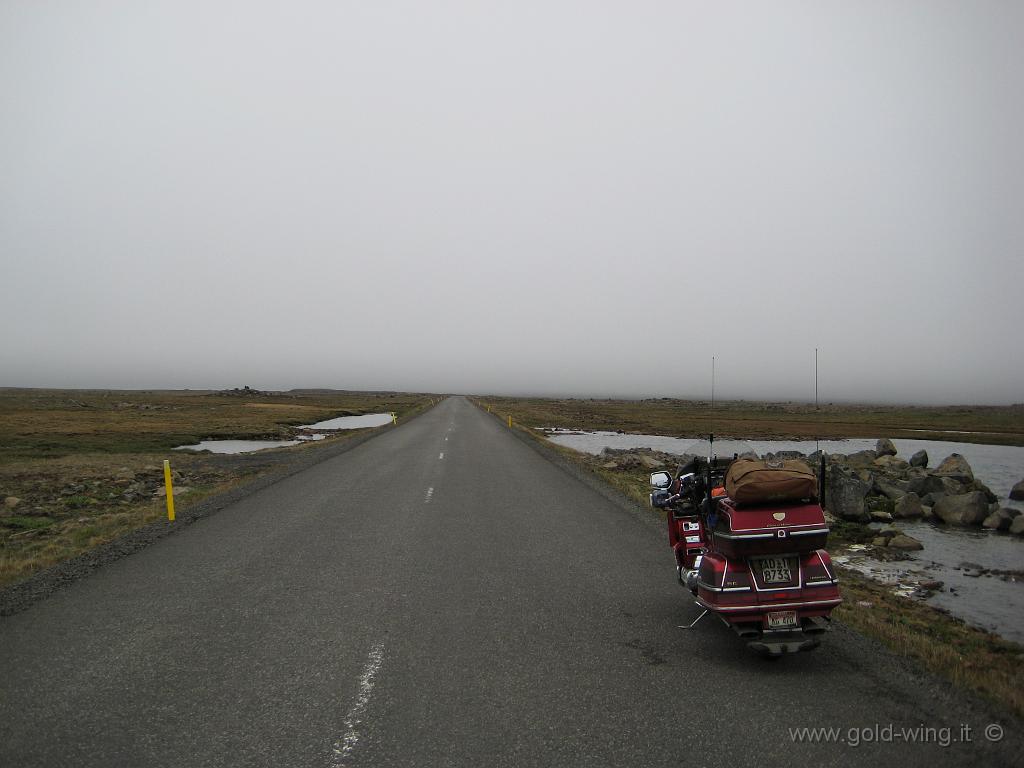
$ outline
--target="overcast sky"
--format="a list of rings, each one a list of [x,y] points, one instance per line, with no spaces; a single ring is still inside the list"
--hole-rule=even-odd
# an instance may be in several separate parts
[[[909,402],[1024,402],[1024,3],[1014,2],[496,2],[206,2],[1,0],[0,22],[0,386],[337,388],[594,395],[707,396],[714,354],[719,397],[812,399],[814,348],[819,346],[822,399]]]

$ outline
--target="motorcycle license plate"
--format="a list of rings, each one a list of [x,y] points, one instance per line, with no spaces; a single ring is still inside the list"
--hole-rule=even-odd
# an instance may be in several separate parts
[[[771,629],[779,628],[794,627],[798,625],[796,611],[778,611],[776,612],[770,612],[766,614],[768,628]]]
[[[766,558],[761,561],[762,582],[766,584],[789,583],[792,579],[790,564],[786,558]]]

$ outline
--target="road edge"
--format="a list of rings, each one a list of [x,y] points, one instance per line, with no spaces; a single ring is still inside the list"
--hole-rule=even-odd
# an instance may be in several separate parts
[[[665,523],[664,519],[634,498],[605,482],[591,471],[573,461],[558,449],[545,442],[544,438],[533,434],[523,427],[513,423],[509,430],[516,439],[525,444],[573,478],[579,481],[624,511],[637,518],[653,529],[660,529]],[[500,416],[486,410],[481,404],[471,397],[467,397],[470,403],[487,415],[504,424]]]

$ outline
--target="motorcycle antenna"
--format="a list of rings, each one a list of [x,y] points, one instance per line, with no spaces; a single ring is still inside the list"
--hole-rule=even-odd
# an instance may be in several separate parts
[[[814,353],[814,381],[815,403],[815,411],[820,424],[820,412],[818,394],[818,349],[816,346]],[[819,451],[819,436],[816,434],[816,451]]]
[[[715,405],[715,356],[712,356],[711,396],[711,414],[709,438],[709,465],[713,458],[714,425]]]

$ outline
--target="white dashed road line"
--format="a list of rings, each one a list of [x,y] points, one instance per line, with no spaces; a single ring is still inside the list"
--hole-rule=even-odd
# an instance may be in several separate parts
[[[344,722],[344,735],[333,745],[331,768],[343,768],[357,745],[360,737],[359,730],[374,684],[374,679],[382,664],[384,655],[384,647],[382,643],[377,643],[370,650],[368,660],[359,678],[359,690],[356,700],[348,712]]]
[[[434,491],[434,487],[429,487],[427,491],[425,497],[425,503],[429,504],[431,500]]]

